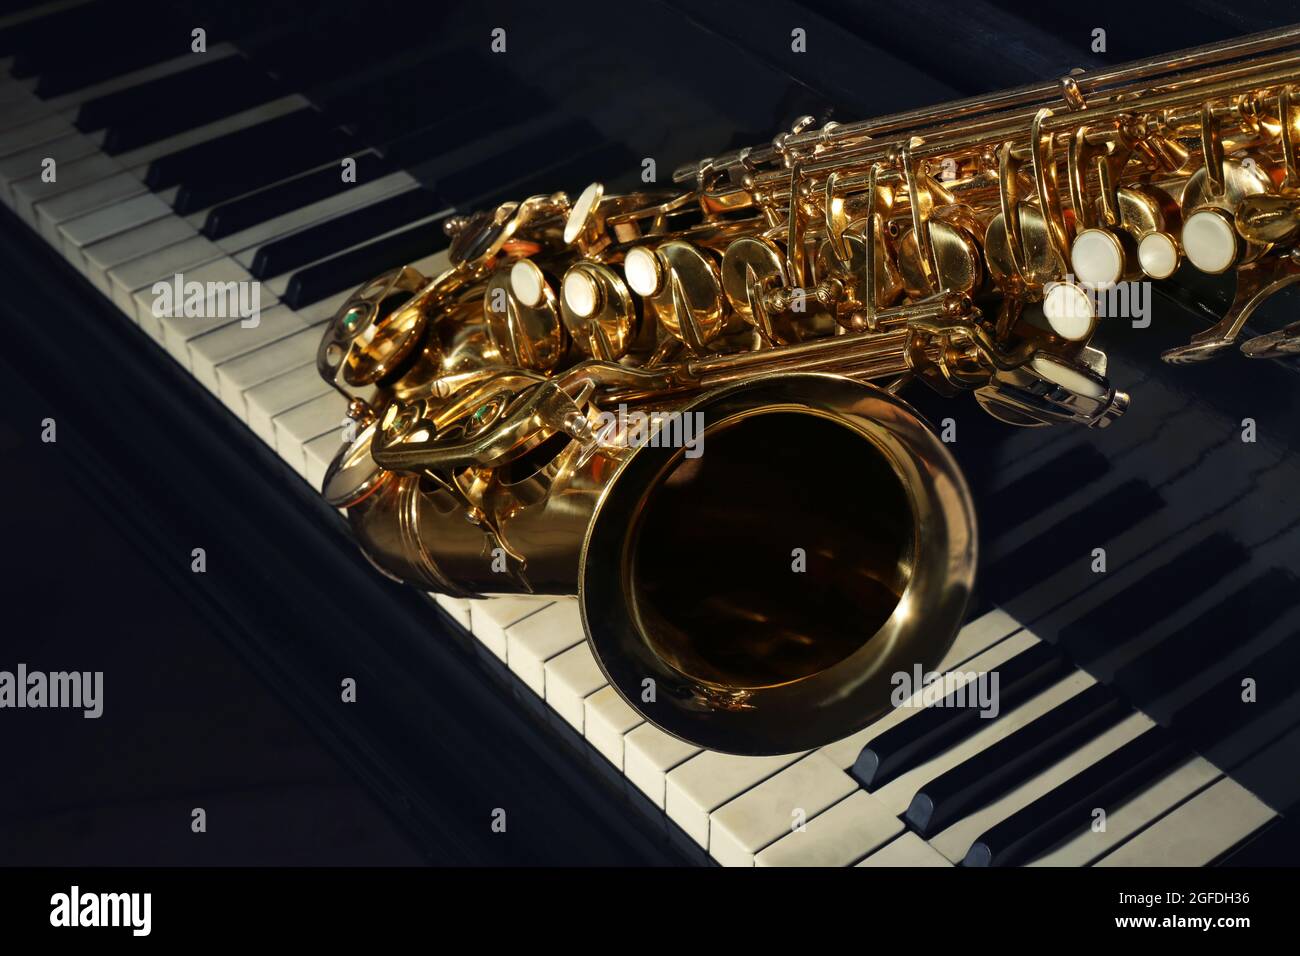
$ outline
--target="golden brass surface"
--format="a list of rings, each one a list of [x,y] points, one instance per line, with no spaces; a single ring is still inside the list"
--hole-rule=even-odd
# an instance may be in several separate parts
[[[596,182],[578,194],[536,195],[447,221],[450,269],[436,277],[399,269],[364,285],[329,323],[317,359],[322,376],[350,398],[358,435],[335,459],[322,489],[329,503],[345,508],[359,543],[381,572],[443,594],[577,595],[588,644],[611,685],[649,722],[699,746],[735,753],[786,753],[817,747],[858,731],[888,708],[892,676],[939,663],[962,622],[976,564],[975,514],[964,479],[945,446],[898,393],[925,385],[945,396],[971,391],[981,407],[1010,426],[1111,425],[1129,406],[1094,342],[1116,318],[1099,316],[1072,271],[1075,249],[1095,275],[1176,282],[1195,262],[1226,266],[1237,296],[1219,323],[1162,356],[1168,363],[1200,362],[1233,347],[1261,301],[1300,278],[1300,182],[1295,141],[1299,129],[1300,29],[1294,27],[865,122],[816,126],[807,116],[765,144],[680,167],[670,190],[619,194]],[[1247,340],[1240,350],[1254,359],[1300,354],[1300,322]]]

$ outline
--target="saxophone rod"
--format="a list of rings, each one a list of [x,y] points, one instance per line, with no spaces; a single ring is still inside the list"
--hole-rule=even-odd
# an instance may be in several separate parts
[[[874,138],[886,133],[898,133],[941,122],[1057,100],[1062,90],[1060,81],[1031,84],[992,94],[976,96],[881,117],[836,126],[832,131],[813,130],[792,135],[783,144],[786,149],[822,144],[841,145],[863,138]],[[1081,74],[1075,79],[1080,92],[1086,95],[1108,86],[1148,79],[1191,66],[1210,66],[1241,57],[1256,56],[1300,43],[1300,23],[1287,27],[1135,61],[1106,70]],[[749,162],[760,163],[780,159],[782,151],[773,146],[764,146],[748,151]],[[742,151],[735,150],[710,162],[714,168],[740,164]],[[677,169],[674,181],[687,182],[696,176],[700,164],[690,164]]]

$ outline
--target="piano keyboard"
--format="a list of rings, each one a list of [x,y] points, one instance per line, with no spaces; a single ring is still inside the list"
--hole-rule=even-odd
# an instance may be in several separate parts
[[[440,221],[554,176],[600,175],[616,167],[603,145],[523,175],[516,155],[557,156],[581,129],[560,116],[501,113],[494,138],[470,136],[448,152],[432,154],[376,117],[368,143],[330,122],[309,100],[256,69],[236,46],[215,41],[204,54],[178,53],[156,29],[141,25],[137,52],[98,72],[40,56],[72,14],[91,15],[102,4],[64,1],[0,17],[0,201],[317,490],[341,439],[347,401],[321,381],[313,364],[323,325],[361,280],[407,262],[429,275],[446,264]],[[1001,710],[987,720],[960,706],[903,706],[851,737],[813,752],[756,758],[700,751],[648,725],[608,686],[584,641],[576,599],[506,597],[436,601],[517,684],[517,696],[576,737],[629,794],[661,815],[671,835],[701,860],[729,866],[1209,865],[1266,827],[1278,815],[1267,804],[1022,625],[1007,606],[1031,607],[1030,620],[1061,605],[1049,566],[1031,595],[1013,594],[965,626],[939,670],[1001,675]],[[154,315],[152,286],[179,273],[187,282],[260,283],[260,316],[218,320]],[[1067,498],[1027,518],[1000,539],[990,567],[1054,527],[1076,502]],[[1040,436],[1033,452],[1011,466],[1009,484],[1059,453],[1061,438]],[[1164,462],[1131,495],[1159,511],[1162,479],[1172,481],[1180,463]],[[403,152],[443,170],[433,189],[390,158]],[[1143,454],[1144,435],[1132,434],[1115,454]],[[356,159],[357,183],[342,184],[341,163]],[[51,182],[41,172],[51,158],[58,173]],[[1084,612],[1105,606],[1099,591]],[[256,170],[240,159],[255,152]]]

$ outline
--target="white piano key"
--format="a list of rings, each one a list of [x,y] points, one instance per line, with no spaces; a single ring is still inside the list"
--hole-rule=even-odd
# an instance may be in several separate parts
[[[951,647],[935,670],[945,673],[987,649],[997,642],[1021,629],[1022,625],[1003,609],[995,608],[969,623],[960,630]]]
[[[960,863],[976,839],[986,831],[1083,770],[1109,755],[1155,725],[1143,713],[1133,713],[1116,725],[1084,744],[1073,753],[991,803],[956,822],[929,839],[931,845],[954,863]]]
[[[44,182],[41,172],[13,182],[12,195],[14,211],[28,224],[34,228],[39,227],[34,211],[34,204],[77,188],[125,171],[116,161],[101,152],[57,166],[55,171],[56,179],[52,182]]]
[[[614,687],[607,685],[586,698],[584,702],[584,736],[593,747],[621,772],[625,769],[625,738],[634,729],[644,723],[644,719],[618,694]]]
[[[815,752],[794,763],[709,814],[708,850],[715,860],[725,866],[754,866],[756,854],[786,835],[797,837],[806,835],[793,830],[857,790],[856,782],[828,759]],[[880,808],[881,818],[889,816]]]
[[[274,417],[333,390],[321,377],[313,362],[286,371],[251,389],[245,393],[246,421],[253,432],[269,445],[275,446]]]
[[[111,295],[112,286],[108,276],[109,271],[122,264],[148,256],[197,236],[197,232],[180,218],[170,215],[155,219],[144,224],[83,247],[84,275],[106,294]]]
[[[457,598],[438,594],[433,596],[437,604],[445,611],[463,628],[467,630],[471,629],[473,610],[472,606],[474,602],[463,598]]]
[[[144,192],[133,197],[117,202],[93,212],[89,212],[59,224],[60,246],[64,254],[78,269],[85,270],[84,248],[173,214],[169,205],[153,193]]]
[[[1193,794],[1205,788],[1222,776],[1221,771],[1197,755],[1164,776],[1145,790],[1115,807],[1102,807],[1106,812],[1106,829],[1097,832],[1090,827],[1039,855],[1025,865],[1032,866],[1083,866],[1101,856],[1162,816]]]
[[[885,867],[889,868],[930,867],[951,867],[952,863],[914,833],[906,832],[857,864],[860,867]]]
[[[107,274],[114,301],[125,314],[137,320],[141,327],[161,344],[162,338],[162,325],[150,312],[142,316],[135,307],[134,296],[137,290],[151,286],[162,280],[172,281],[175,274],[180,274],[218,258],[221,252],[206,238],[195,236],[170,246],[164,250],[123,263],[109,270]]]
[[[884,846],[904,831],[905,827],[898,817],[890,814],[863,790],[859,790],[807,821],[804,830],[789,833],[756,854],[753,862],[758,866],[805,867],[847,867]]]
[[[545,663],[585,639],[577,600],[565,598],[523,619],[506,630],[508,667],[517,677],[540,697],[545,698]]]
[[[989,724],[963,741],[891,781],[872,793],[892,813],[901,815],[910,804],[912,798],[924,784],[1019,729],[1094,684],[1095,680],[1085,672],[1077,671],[1036,695],[1015,709],[985,722]]]
[[[18,128],[44,118],[51,114],[51,109],[47,102],[30,95],[18,98],[6,104],[4,112],[0,117],[0,123],[4,127],[4,132],[0,132],[0,147],[5,143],[4,133],[10,128]]]
[[[666,777],[665,810],[669,816],[684,832],[705,849],[709,849],[709,819],[712,812],[801,757],[800,753],[761,757],[741,756],[710,751],[702,751],[669,772]]]
[[[821,752],[840,768],[847,769],[852,767],[864,746],[877,736],[922,710],[926,689],[916,692],[903,706],[894,708],[866,728],[839,741],[821,748]],[[953,687],[963,686],[975,675],[996,669],[1014,656],[1040,643],[1038,638],[1029,631],[1017,630],[970,659],[951,662],[947,659],[940,665],[939,672],[955,671]]]
[[[345,191],[294,210],[214,241],[245,267],[250,269],[259,248],[273,240],[280,239],[344,213],[364,207],[415,186],[417,182],[405,172],[397,172],[365,184],[359,184]]]
[[[1275,812],[1234,780],[1225,776],[1096,862],[1096,866],[1185,867],[1207,866],[1276,817]]]
[[[175,310],[181,314],[158,316],[162,328],[164,346],[177,362],[188,369],[188,343],[198,336],[230,323],[259,323],[261,312],[277,307],[279,301],[272,296],[262,294],[261,283],[254,280],[248,272],[228,258],[222,258],[183,273],[184,284],[196,283],[213,293],[205,299],[199,316],[188,315],[178,306]],[[156,298],[150,286],[137,291],[135,298],[137,320],[143,324]]]
[[[8,107],[13,106],[18,107],[37,99],[33,93],[38,81],[35,77],[17,79],[6,73],[0,81],[0,110],[4,110]]]
[[[47,242],[57,247],[61,245],[60,225],[72,219],[148,192],[141,181],[127,172],[121,172],[37,203],[34,208],[35,217],[40,231]]]
[[[332,389],[326,394],[321,395],[274,417],[275,445],[277,453],[301,475],[305,478],[306,462],[302,448],[307,442],[331,430],[341,431],[347,424],[348,399],[341,393]]]
[[[55,160],[57,168],[82,158],[99,152],[99,145],[82,134],[72,134],[0,158],[0,200],[12,207],[11,183],[40,173],[44,159],[51,158]]]
[[[309,485],[318,492],[322,487],[328,467],[343,444],[343,436],[341,432],[339,434],[329,433],[319,436],[306,444],[304,450],[306,461],[306,478]]]
[[[661,810],[665,809],[666,799],[666,778],[668,773],[689,759],[702,752],[700,748],[672,736],[647,721],[629,732],[624,739],[624,772],[626,777],[645,794]]]
[[[554,598],[528,595],[516,596],[510,595],[475,601],[472,613],[473,632],[483,645],[503,662],[507,662],[507,630],[524,619],[553,604]]]
[[[585,639],[544,664],[545,678],[545,699],[552,709],[580,734],[584,734],[585,702],[586,698],[608,684]]]
[[[269,344],[313,326],[330,318],[354,291],[350,289],[297,311],[282,305],[263,312],[260,323],[254,327],[247,327],[237,322],[197,337],[189,342],[190,368],[197,379],[214,394],[220,390],[215,369],[221,364],[251,353]]]
[[[73,135],[81,135],[69,119],[61,115],[49,115],[29,121],[0,133],[0,157],[9,157],[53,141]],[[102,137],[93,136],[89,137],[102,143]],[[6,189],[6,196],[11,191]]]
[[[266,345],[248,354],[219,365],[216,369],[219,397],[241,421],[247,421],[246,392],[286,371],[314,362],[324,330],[324,324],[320,323]]]

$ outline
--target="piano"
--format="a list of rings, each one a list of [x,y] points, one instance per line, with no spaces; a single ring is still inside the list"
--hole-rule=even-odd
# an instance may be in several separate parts
[[[651,160],[662,183],[679,164],[767,140],[801,114],[846,120],[912,108],[1277,26],[1299,18],[1300,4],[1181,3],[1188,16],[1117,3],[1026,11],[1008,0],[911,6],[843,0],[532,4],[447,2],[411,11],[387,0],[295,10],[268,3],[139,0],[10,0],[0,5],[0,197],[10,356],[62,384],[88,435],[85,469],[122,505],[143,494],[181,528],[199,527],[241,564],[210,598],[244,655],[311,720],[421,846],[457,846],[465,862],[603,862],[748,866],[1133,866],[1291,863],[1300,859],[1300,600],[1300,462],[1292,452],[1300,410],[1296,363],[1222,360],[1191,369],[1161,365],[1158,354],[1203,326],[1180,302],[1157,299],[1149,327],[1110,332],[1111,378],[1134,395],[1130,413],[1113,429],[1011,429],[985,416],[973,401],[909,395],[932,420],[953,419],[956,454],[975,490],[982,535],[977,600],[941,671],[1000,674],[1003,707],[988,721],[939,702],[897,709],[860,733],[814,752],[755,758],[700,751],[643,722],[606,683],[584,642],[575,599],[434,599],[394,585],[366,566],[317,490],[341,440],[347,402],[321,380],[313,363],[324,324],[361,281],[405,262],[431,274],[446,257],[446,218],[544,191],[629,187]],[[188,282],[259,289],[255,317],[158,316],[156,283]],[[465,836],[466,820],[486,820],[507,784],[520,794],[515,825],[538,831],[525,856]],[[373,704],[359,716],[334,707],[338,674],[354,674]],[[135,530],[187,549],[180,530]],[[1280,297],[1255,320],[1265,325],[1295,301]],[[791,49],[793,29],[806,31],[807,53]],[[456,792],[451,820],[433,809]]]

